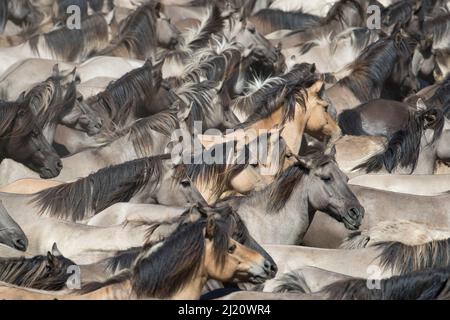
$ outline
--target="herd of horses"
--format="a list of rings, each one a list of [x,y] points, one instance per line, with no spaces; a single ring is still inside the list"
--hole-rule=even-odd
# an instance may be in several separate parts
[[[441,0],[0,0],[0,299],[450,299],[450,123],[450,1]],[[174,161],[173,152],[180,144],[173,139],[175,131],[200,143],[201,152],[214,155],[216,161]],[[182,148],[183,159],[195,160],[196,154]],[[379,20],[376,29],[368,25],[369,19]],[[72,19],[79,18],[80,24],[73,29]],[[266,138],[251,133],[264,132]]]

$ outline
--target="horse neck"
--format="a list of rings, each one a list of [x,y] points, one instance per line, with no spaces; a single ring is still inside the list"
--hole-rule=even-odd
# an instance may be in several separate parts
[[[298,154],[300,150],[302,142],[303,135],[305,130],[308,119],[307,111],[306,113],[300,106],[296,106],[295,112],[294,119],[287,121],[281,134],[287,145],[294,154]]]
[[[291,195],[284,205],[284,207],[277,212],[272,213],[268,213],[268,208],[270,204],[270,199],[269,195],[272,189],[278,185],[271,185],[262,191],[249,196],[239,203],[238,213],[245,223],[255,240],[261,243],[285,244],[296,245],[306,232],[311,222],[315,209],[311,208],[308,198],[307,189],[307,178],[305,175],[300,182],[298,182]]]
[[[285,140],[286,144],[290,149],[293,153],[298,154],[302,143],[303,134],[306,126],[307,120],[307,113],[298,106],[296,106],[295,109],[294,119],[288,120],[283,124],[283,108],[281,107],[265,118],[257,121],[249,126],[244,130],[254,130],[258,133],[259,130],[270,130],[276,127],[284,127],[281,133],[281,137]]]
[[[199,300],[203,289],[208,279],[208,275],[203,265],[198,274],[190,282],[185,284],[180,290],[168,299],[175,300]]]
[[[62,300],[128,300],[137,298],[132,289],[131,280],[127,280],[120,283],[110,285],[88,293],[80,295],[77,294],[64,296]]]
[[[43,134],[46,140],[51,144],[53,143],[54,138],[57,125],[58,124],[49,124],[45,126],[42,131],[43,131]]]
[[[100,158],[105,164],[110,165],[114,165],[137,159],[138,157],[135,151],[133,146],[129,142],[129,134],[123,136],[118,138],[112,142],[105,146],[91,151],[96,155],[96,157]]]
[[[437,141],[431,144],[427,141],[426,134],[424,134],[421,139],[419,154],[417,165],[414,171],[414,174],[430,174],[430,175],[434,173],[436,159],[437,147]]]

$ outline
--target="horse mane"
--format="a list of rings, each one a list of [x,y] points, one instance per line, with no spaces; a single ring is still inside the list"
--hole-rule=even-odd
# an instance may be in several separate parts
[[[18,102],[9,102],[0,100],[0,138],[6,138],[20,136],[26,136],[34,129],[34,125],[37,121],[34,115],[31,110],[28,106],[28,101]],[[15,121],[19,113],[21,113],[21,117],[24,117],[23,126],[19,127],[15,127]]]
[[[242,244],[246,242],[251,236],[245,224],[237,213],[229,205],[218,205],[206,208],[198,204],[192,208],[188,208],[182,215],[166,222],[156,223],[150,226],[149,231],[154,232],[160,225],[178,225],[186,221],[196,208],[201,218],[208,215],[219,215],[228,226],[232,232],[232,238],[236,241]],[[103,260],[107,270],[114,272],[125,269],[131,269],[136,260],[142,252],[146,252],[146,256],[152,253],[148,250],[157,250],[157,244],[148,242],[142,247],[131,248],[117,252],[113,257]],[[160,246],[168,237],[159,239],[158,246]]]
[[[411,173],[415,170],[419,156],[422,136],[427,128],[432,128],[434,131],[433,138],[430,144],[435,142],[441,136],[445,122],[445,116],[443,111],[438,109],[432,109],[424,111],[419,111],[411,115],[406,127],[394,133],[388,143],[384,151],[373,156],[352,170],[365,169],[367,173],[380,171],[384,167],[390,173],[399,166],[405,168],[411,168]],[[431,126],[427,123],[427,117],[431,115],[435,117],[435,119]]]
[[[436,299],[444,295],[449,295],[447,283],[450,274],[450,270],[447,268],[431,269],[416,271],[405,275],[395,276],[385,279],[379,280],[380,289],[372,289],[367,286],[367,279],[355,278],[344,279],[336,281],[326,286],[317,293],[326,295],[327,299],[332,300],[425,300]],[[279,280],[280,284],[273,292],[293,292],[307,294],[312,294],[311,290],[308,285],[305,278],[300,269],[292,271],[283,275]]]
[[[256,79],[248,91],[245,96],[235,99],[233,107],[246,114],[250,115],[248,119],[243,123],[237,126],[237,128],[244,128],[253,123],[268,117],[279,108],[283,108],[283,123],[294,118],[296,104],[299,104],[302,108],[306,110],[306,103],[307,93],[306,89],[314,84],[318,79],[311,71],[309,64],[301,64],[295,66],[292,70],[285,74],[278,77],[269,78],[263,81]]]
[[[204,82],[198,83],[187,82],[173,92],[186,104],[191,106],[191,109],[189,119],[188,119],[190,127],[192,128],[195,121],[200,121],[204,122],[211,116],[215,113],[216,109],[213,101],[216,96],[217,92],[216,87],[218,83],[211,81],[202,81]]]
[[[40,214],[47,212],[52,216],[62,219],[69,219],[73,221],[79,221],[85,219],[91,212],[95,214],[116,203],[129,201],[133,196],[151,182],[155,189],[162,178],[163,172],[163,161],[170,159],[170,155],[163,155],[139,159],[104,168],[84,178],[79,179],[73,182],[64,184],[41,191],[36,194],[30,202],[35,203],[40,207]]]
[[[54,291],[63,289],[71,273],[67,273],[67,268],[75,264],[74,262],[62,256],[52,256],[52,259],[57,259],[56,263],[51,263],[47,256],[36,256],[31,258],[26,258],[22,257],[16,258],[0,258],[0,281],[23,287],[26,287],[43,290],[50,290]]]
[[[365,13],[364,9],[360,3],[358,1],[354,0],[342,0],[337,2],[331,7],[326,16],[322,19],[321,24],[322,25],[327,25],[332,22],[335,21],[342,23],[343,19],[345,15],[349,5],[353,6],[358,12],[359,16],[363,19],[365,17]]]
[[[292,292],[307,294],[311,293],[311,289],[309,287],[303,274],[301,269],[296,269],[298,270],[293,270],[282,275],[280,277],[278,281],[279,285],[275,288],[274,288],[273,292],[279,293]]]
[[[400,56],[406,56],[410,54],[408,44],[402,39],[398,44],[396,39],[390,38],[381,39],[376,42],[371,44],[363,50],[356,60],[349,64],[346,68],[350,69],[352,73],[338,82],[341,86],[347,87],[360,101],[370,101],[380,96],[383,85],[390,75]]]
[[[114,0],[88,0],[90,8],[95,12],[101,12],[106,2],[108,6],[108,8],[112,9],[114,6]]]
[[[362,107],[360,106],[353,109],[349,109],[344,111],[338,115],[338,123],[344,135],[352,135],[354,136],[367,135],[367,132],[362,128],[361,115],[357,109]]]
[[[178,128],[179,124],[176,111],[169,109],[148,117],[139,119],[126,128],[117,130],[113,132],[108,131],[103,133],[102,137],[97,140],[102,144],[108,144],[121,137],[128,136],[128,141],[130,141],[138,157],[143,157],[148,156],[152,153],[163,153],[165,150],[155,150],[151,148],[155,146],[154,133],[156,132],[170,138],[174,130]]]
[[[235,159],[230,164],[230,157],[236,148],[237,141],[232,141],[217,145],[211,148],[211,156],[215,158],[216,156],[216,151],[220,150],[219,153],[222,157],[222,159],[213,163],[207,163],[200,158],[197,162],[196,155],[192,156],[192,161],[188,164],[184,164],[176,166],[177,175],[181,176],[186,175],[191,179],[194,184],[202,183],[211,187],[212,195],[219,197],[230,188],[231,180],[238,175],[249,166],[250,160],[252,157],[249,145],[245,145],[238,153]]]
[[[379,249],[381,252],[378,258],[381,262],[381,267],[388,269],[400,274],[406,274],[415,271],[428,268],[435,268],[446,267],[450,265],[450,239],[445,239],[428,242],[424,244],[411,246],[398,242],[384,242],[375,244],[374,247]]]
[[[250,18],[254,23],[258,23],[264,24],[269,23],[271,27],[277,30],[283,30],[281,29],[292,30],[296,30],[315,26],[319,24],[321,20],[320,17],[299,11],[292,12],[288,12],[281,10],[277,9],[273,9],[267,8],[259,11]]]
[[[181,47],[183,51],[195,51],[206,46],[212,35],[221,32],[224,26],[224,18],[222,17],[220,9],[216,5],[212,5],[207,8],[207,12],[199,27],[190,29],[190,30],[182,35],[181,40]]]
[[[229,42],[224,36],[221,41],[217,39],[217,47],[213,48],[206,47],[197,51],[195,56],[185,67],[181,76],[181,83],[192,82],[201,82],[203,78],[218,82],[224,80],[228,74],[231,63],[235,57],[241,57],[241,45],[236,43]]]
[[[395,3],[394,3],[387,7],[382,10],[382,19],[384,24],[390,26],[400,22],[402,26],[409,21],[414,13],[412,4],[408,1],[400,1]]]
[[[8,1],[4,0],[0,1],[0,34],[3,34],[6,24],[8,20]]]
[[[433,96],[426,100],[425,103],[428,106],[434,107],[445,106],[450,104],[450,75],[448,75],[444,80],[439,86],[439,87],[433,95]]]
[[[447,34],[450,32],[450,13],[440,15],[433,19],[424,21],[424,26],[425,34],[429,34],[433,36],[433,43],[437,44],[438,43],[446,39]]]
[[[57,123],[60,119],[61,110],[60,105],[62,98],[61,77],[57,76],[51,76],[51,77],[35,86],[27,93],[26,98],[30,100],[30,105],[36,115],[39,127],[42,129],[49,125]],[[72,86],[71,84],[65,98],[69,98],[69,95],[72,95]]]
[[[206,219],[200,219],[196,222],[179,225],[175,232],[164,241],[160,247],[149,256],[144,253],[137,259],[136,264],[133,270],[132,285],[135,292],[139,297],[146,297],[169,298],[177,292],[196,277],[202,265],[206,248],[205,247],[204,230],[206,226]],[[220,220],[216,220],[216,228],[212,239],[214,259],[218,266],[224,266],[228,246],[230,233],[229,226]]]
[[[328,299],[339,300],[434,300],[438,298],[442,295],[448,295],[448,291],[447,282],[450,275],[450,270],[447,268],[441,268],[439,269],[423,270],[414,272],[406,275],[394,276],[390,278],[380,280],[381,289],[374,290],[368,288],[366,279],[347,279],[338,281],[327,286],[320,291],[327,294]]]
[[[94,14],[82,20],[80,29],[70,29],[66,26],[44,34],[32,36],[29,42],[31,50],[37,54],[39,53],[39,43],[42,35],[45,41],[46,46],[52,53],[55,57],[62,58],[69,61],[75,61],[79,58],[83,59],[97,52],[101,49],[105,47],[108,41],[108,25],[102,14]]]
[[[142,248],[141,252],[134,262],[133,271],[125,270],[121,272],[116,276],[102,283],[97,282],[85,285],[83,289],[84,293],[93,291],[109,285],[119,283],[127,280],[131,280],[133,291],[140,297],[168,298],[172,296],[197,276],[202,265],[205,253],[205,245],[204,230],[206,226],[207,218],[201,218],[196,221],[192,222],[181,223],[171,235],[164,241],[157,246]],[[229,225],[220,219],[216,219],[216,227],[212,241],[214,258],[216,263],[220,266],[224,266],[229,240],[230,232]]]
[[[122,125],[127,121],[130,114],[136,112],[136,109],[141,108],[148,100],[153,98],[154,90],[161,84],[155,82],[155,69],[148,59],[143,66],[132,70],[124,75],[120,78],[110,83],[105,90],[87,99],[86,103],[93,108],[107,113],[112,122],[118,125]]]
[[[353,250],[363,248],[365,248],[370,240],[370,230],[366,230],[362,231],[358,231],[350,233],[342,242],[340,246],[339,247],[340,249]]]
[[[264,198],[267,203],[267,213],[277,213],[284,208],[298,184],[302,181],[302,178],[311,171],[305,167],[301,163],[297,163],[288,168],[277,177],[275,181],[270,184],[265,190],[253,192],[253,197],[246,198],[251,202],[259,202],[261,198]],[[314,151],[307,154],[306,156],[311,163],[312,168],[319,167],[335,160],[329,156],[317,151]]]
[[[199,26],[182,33],[180,39],[180,43],[177,49],[169,51],[170,52],[164,51],[164,59],[170,63],[173,61],[183,63],[187,60],[193,57],[193,53],[202,48],[207,47],[212,35],[221,32],[224,26],[224,19],[221,14],[220,9],[215,5],[207,8],[207,13]]]
[[[120,46],[124,46],[129,52],[133,52],[138,59],[144,60],[149,57],[149,53],[157,47],[157,14],[154,2],[150,2],[140,6],[130,15],[121,24],[117,41],[112,41],[111,46],[107,48],[102,53],[106,54],[112,50]]]

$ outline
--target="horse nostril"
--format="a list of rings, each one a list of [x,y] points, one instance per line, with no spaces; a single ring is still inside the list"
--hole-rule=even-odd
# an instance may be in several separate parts
[[[27,247],[27,242],[23,239],[19,238],[21,239],[16,239],[14,242],[14,244],[15,248],[21,251],[26,251]]]
[[[357,208],[351,208],[348,213],[349,213],[350,217],[353,219],[357,220],[359,218],[360,214],[360,210]]]
[[[56,167],[59,169],[62,169],[63,167],[62,161],[60,160],[59,159],[56,163]]]
[[[264,264],[264,268],[266,272],[270,275],[275,275],[278,269],[276,265],[275,264],[270,262],[269,260],[265,260]]]

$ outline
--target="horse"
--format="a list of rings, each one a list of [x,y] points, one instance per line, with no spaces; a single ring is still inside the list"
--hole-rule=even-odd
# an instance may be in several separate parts
[[[85,101],[88,107],[96,112],[102,120],[106,129],[115,124],[123,127],[129,121],[135,120],[139,117],[143,117],[151,115],[168,108],[171,104],[160,103],[154,99],[157,96],[162,99],[166,94],[168,101],[174,101],[167,89],[162,84],[160,70],[152,65],[151,61],[147,60],[142,67],[135,69],[124,75],[119,79],[109,84],[105,90],[94,96],[90,97]]]
[[[24,257],[12,258],[0,258],[0,281],[22,287],[53,291],[58,291],[66,287],[66,283],[70,276],[69,267],[77,266],[74,262],[64,257],[58,249],[56,243],[54,243],[50,252],[49,250],[46,255],[41,255],[28,258]]]
[[[81,29],[71,30],[67,25],[48,33],[41,35],[35,35],[26,42],[16,47],[2,48],[0,52],[2,58],[1,73],[5,72],[10,66],[24,58],[36,57],[74,62],[80,62],[86,59],[94,53],[104,48],[107,44],[110,36],[108,20],[102,14],[95,14],[81,21]]]
[[[30,169],[39,173],[40,177],[46,179],[56,177],[60,172],[62,168],[62,164],[60,159],[43,135],[41,128],[39,128],[37,120],[29,106],[29,99],[25,100],[24,97],[19,97],[18,101],[12,102],[0,101],[0,120],[0,159],[10,158],[25,165]]]
[[[9,20],[16,24],[21,25],[38,25],[43,18],[43,15],[27,0],[20,0],[14,1],[4,0],[0,5],[0,35],[4,32],[7,21]]]
[[[381,39],[370,45],[361,53],[357,59],[347,66],[343,72],[349,73],[333,86],[325,91],[325,94],[328,98],[337,114],[341,113],[347,109],[351,109],[365,102],[382,97],[396,100],[407,95],[413,90],[417,89],[417,85],[410,69],[410,63],[413,55],[412,44],[416,45],[408,36],[402,35],[400,31],[393,36],[387,38]]]
[[[139,210],[140,212],[136,214],[136,221],[145,221],[154,227],[148,235],[146,246],[150,245],[154,246],[163,242],[175,231],[178,226],[186,221],[192,221],[203,215],[218,217],[233,224],[233,228],[231,234],[232,238],[242,244],[256,251],[265,257],[272,265],[272,271],[276,273],[276,265],[273,260],[251,236],[245,224],[236,213],[228,205],[208,207],[197,205],[187,209],[181,208],[164,207],[152,205],[141,205],[141,207],[147,207],[147,210]],[[130,269],[142,250],[142,248],[131,248],[127,250],[117,252],[114,256],[101,261],[93,265],[89,266],[89,272],[98,273],[102,271],[110,277],[125,269]],[[103,219],[99,221],[97,216],[90,220],[89,225],[113,225],[120,221],[118,220],[114,222]],[[127,219],[131,218],[130,214]],[[154,210],[150,214],[150,210]]]
[[[179,31],[173,26],[167,18],[163,17],[160,11],[160,2],[153,2],[142,5],[129,15],[122,23],[119,29],[119,33],[117,39],[113,40],[109,46],[103,49],[100,53],[102,55],[116,56],[144,60],[152,57],[155,53],[156,47],[161,46],[171,48],[178,44]]]
[[[20,227],[10,216],[8,212],[0,200],[0,243],[9,247],[14,248],[20,251],[26,251],[28,244],[28,240],[22,229]]]
[[[75,222],[87,219],[99,212],[118,202],[157,203],[168,205],[186,205],[190,203],[204,202],[203,198],[194,187],[186,174],[175,174],[176,170],[169,155],[164,155],[139,159],[111,167],[102,169],[95,173],[71,183],[64,184],[44,190],[33,196],[22,196],[17,199],[25,201],[25,205],[35,205],[38,213],[62,219],[70,220]],[[63,193],[66,197],[60,197]]]
[[[448,268],[436,268],[429,270],[420,270],[409,274],[387,278],[379,281],[379,287],[374,290],[367,287],[367,279],[342,277],[343,278],[324,286],[317,291],[312,290],[306,283],[306,279],[301,270],[296,270],[286,274],[280,281],[279,287],[275,289],[275,292],[294,293],[298,293],[313,297],[316,299],[339,300],[433,300],[448,299],[449,293],[447,282],[450,275]]]
[[[324,155],[316,152],[306,157],[296,164],[290,167],[270,185],[262,191],[255,192],[244,198],[234,198],[223,200],[234,208],[245,223],[257,241],[275,244],[297,244],[303,237],[307,230],[316,210],[323,210],[350,230],[354,230],[358,228],[364,214],[364,209],[350,190],[347,184],[347,178],[337,167],[332,154]]]
[[[133,69],[141,67],[144,62],[140,61],[116,57],[93,57],[80,64],[35,58],[27,58],[16,63],[0,76],[0,88],[5,94],[5,99],[16,99],[23,91],[27,91],[37,83],[44,81],[52,76],[54,64],[58,64],[61,73],[65,75],[70,74],[75,68],[77,74],[82,82],[86,82],[97,77],[108,77],[117,79]]]
[[[5,207],[9,214],[18,224],[22,226],[28,240],[27,250],[30,255],[46,255],[48,248],[56,242],[61,250],[69,258],[78,264],[87,264],[97,262],[108,257],[113,256],[116,251],[124,250],[133,247],[139,247],[145,244],[149,230],[149,226],[141,223],[132,223],[103,228],[84,225],[49,217],[43,216],[36,212],[31,212],[25,211],[19,207],[27,203],[17,203],[17,195],[1,193],[1,197]],[[12,257],[21,256],[19,251],[10,256]],[[99,239],[103,239],[100,243]]]
[[[352,109],[345,110],[338,115],[338,122],[343,134],[355,136],[383,136],[388,139],[392,138],[394,134],[405,127],[409,121],[412,113],[416,112],[416,108],[411,107],[409,104],[393,100],[379,99],[375,99],[364,103]]]
[[[295,78],[297,82],[289,82],[286,88],[286,81],[275,79],[267,82],[252,94],[242,100],[237,102],[231,109],[236,110],[245,115],[246,113],[251,115],[245,122],[235,127],[235,132],[224,136],[225,141],[247,132],[257,132],[262,129],[283,128],[281,135],[289,148],[294,154],[298,154],[302,141],[302,136],[305,131],[322,140],[329,139],[333,142],[341,136],[341,131],[337,125],[327,112],[328,103],[322,99],[321,95],[324,85],[322,81],[317,81],[314,75],[309,74],[306,78],[302,79]],[[286,75],[286,79],[305,73],[300,66],[299,68]],[[266,101],[272,101],[268,104],[265,104]],[[258,110],[256,106],[261,106]]]
[[[366,26],[366,20],[365,5],[363,5],[357,1],[349,0],[335,2],[326,15],[319,22],[319,23],[312,28],[305,28],[293,31],[281,39],[281,44],[284,49],[294,47],[322,36],[327,36],[330,34],[335,35],[340,33],[350,27],[362,27]]]
[[[390,173],[417,174],[433,174],[437,159],[446,162],[449,158],[449,154],[445,143],[448,133],[448,120],[441,109],[430,109],[418,111],[411,116],[407,125],[402,129],[394,133],[383,152],[373,155],[366,161],[354,168],[354,170],[364,169],[366,173],[379,172],[383,169]]]
[[[373,226],[369,229],[356,232],[347,237],[340,246],[340,248],[347,249],[355,249],[369,247],[385,242],[399,242],[410,246],[423,245],[430,242],[444,240],[448,239],[450,236],[450,231],[447,229],[438,229],[429,227],[426,225],[410,221],[396,219],[398,220],[385,220]]]
[[[434,228],[449,229],[449,224],[447,217],[447,210],[446,203],[449,201],[447,193],[430,196],[423,196],[411,194],[398,193],[374,189],[353,185],[349,186],[369,214],[365,215],[366,219],[362,220],[361,229],[368,229],[386,220],[400,219],[424,224]],[[344,239],[348,237],[349,233],[324,214],[317,214],[305,238],[305,244],[317,247],[334,248],[338,247]],[[326,237],[322,237],[321,234],[326,234]],[[397,210],[400,206],[403,210]]]
[[[366,175],[361,175],[350,179],[349,184],[393,192],[413,194],[417,195],[428,196],[438,195],[446,192],[450,189],[449,176],[444,174],[426,175],[418,175],[374,174],[370,174]]]
[[[322,17],[325,17],[330,9],[334,4],[338,2],[338,0],[321,0],[313,3],[306,1],[298,1],[292,2],[294,1],[280,0],[275,0],[270,4],[269,8],[273,9],[277,9],[285,11],[296,11],[301,10],[306,13]]]
[[[36,294],[29,292],[2,287],[5,291],[9,291],[10,295],[1,295],[10,298],[19,294],[23,297],[69,299],[128,299],[149,298],[180,299],[198,299],[205,282],[210,278],[226,282],[250,281],[254,283],[261,283],[273,276],[272,265],[257,252],[238,243],[230,237],[230,225],[217,218],[209,217],[180,225],[174,233],[159,247],[143,249],[132,270],[123,272],[114,277],[103,282],[96,282],[85,284],[81,290],[70,295],[66,295]],[[178,254],[174,254],[173,248],[177,248]]]
[[[357,27],[344,30],[340,33],[335,35],[325,35],[296,47],[283,49],[282,52],[285,57],[289,58],[287,64],[304,63],[308,63],[315,64],[318,72],[327,74],[332,73],[336,78],[340,75],[339,71],[356,59],[366,47],[379,39],[379,35],[371,29]],[[279,39],[273,39],[273,41]],[[340,80],[338,77],[336,80]]]
[[[277,9],[263,9],[248,18],[255,26],[256,28],[261,34],[266,35],[279,30],[295,30],[316,27],[320,21],[319,17],[300,11],[296,12],[287,12]]]

